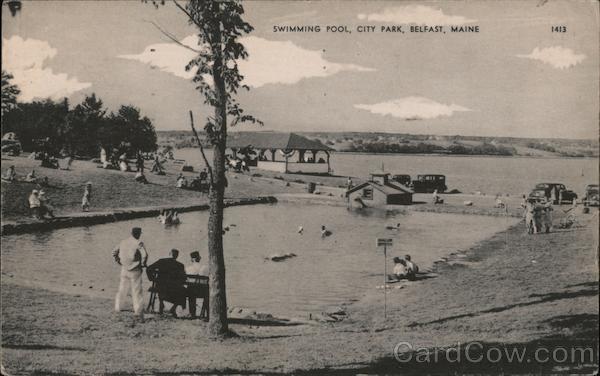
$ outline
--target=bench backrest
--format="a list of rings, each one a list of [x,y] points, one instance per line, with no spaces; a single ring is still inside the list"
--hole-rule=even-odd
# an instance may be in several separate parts
[[[196,275],[187,275],[187,278],[186,283],[190,286],[196,286],[196,285],[200,286],[204,285],[208,286],[209,282],[209,280],[208,276]]]

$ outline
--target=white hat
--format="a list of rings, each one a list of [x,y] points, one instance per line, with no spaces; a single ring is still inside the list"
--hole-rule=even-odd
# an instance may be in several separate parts
[[[38,190],[34,189],[33,191],[32,189],[32,193],[38,193]]]

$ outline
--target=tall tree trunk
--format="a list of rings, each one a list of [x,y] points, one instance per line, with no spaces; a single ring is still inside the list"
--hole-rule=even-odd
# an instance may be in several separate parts
[[[210,334],[216,336],[223,336],[228,332],[227,313],[226,284],[226,279],[223,246],[223,235],[222,230],[224,207],[225,173],[225,149],[224,145],[216,145],[214,149],[213,163],[214,183],[209,195],[210,205],[210,213],[208,225],[208,242],[210,283],[209,326]]]
[[[210,213],[208,227],[209,267],[210,281],[209,331],[212,336],[225,336],[228,332],[226,288],[226,280],[223,247],[223,231],[224,193],[226,184],[225,167],[225,154],[227,133],[226,112],[227,101],[226,90],[222,74],[222,53],[218,49],[213,66],[213,76],[216,94],[215,119],[218,136],[217,141],[214,146],[213,165],[213,182],[209,196],[210,206]],[[214,31],[215,40],[220,41],[221,37],[219,26]]]

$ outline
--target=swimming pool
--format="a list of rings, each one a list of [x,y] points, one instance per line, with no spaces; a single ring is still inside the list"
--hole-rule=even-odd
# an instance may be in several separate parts
[[[431,266],[435,260],[454,251],[467,248],[516,222],[514,218],[410,212],[404,213],[388,213],[380,211],[355,212],[336,206],[279,203],[272,205],[240,206],[225,209],[225,224],[234,224],[224,238],[228,301],[229,307],[241,307],[288,317],[303,316],[361,297],[366,291],[382,284],[384,261],[382,252],[375,247],[376,237],[394,238],[394,246],[388,251],[387,266],[391,272],[393,257],[411,254],[414,261],[423,269]],[[166,228],[155,219],[150,218],[31,234],[4,236],[2,244],[2,278],[20,284],[43,287],[69,293],[112,298],[117,291],[119,268],[112,259],[111,251],[120,240],[128,236],[132,226],[143,227],[142,238],[150,254],[149,263],[167,255],[171,248],[180,249],[180,262],[189,263],[189,252],[199,250],[204,263],[207,259],[206,226],[209,212],[195,212],[181,215],[182,224]],[[267,260],[268,256],[276,253],[294,253],[298,256],[278,263]],[[321,238],[320,230],[323,224],[333,233],[329,237]],[[400,223],[400,231],[387,230],[385,226]],[[304,233],[298,233],[298,226],[303,226]],[[148,281],[144,280],[144,290],[148,287]]]

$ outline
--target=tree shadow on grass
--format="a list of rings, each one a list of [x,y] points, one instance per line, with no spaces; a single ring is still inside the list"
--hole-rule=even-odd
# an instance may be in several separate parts
[[[425,325],[442,323],[453,320],[469,317],[473,317],[488,313],[497,313],[512,309],[550,302],[559,300],[576,298],[586,296],[597,296],[599,291],[597,284],[595,288],[578,290],[578,291],[553,292],[545,294],[532,294],[528,296],[531,298],[539,298],[532,301],[510,304],[505,306],[495,307],[480,311],[456,315],[446,317],[422,323],[412,323],[407,326],[410,327],[416,327]]]
[[[276,372],[253,369],[238,369],[226,368],[195,371],[164,372],[157,370],[148,370],[151,374],[164,376],[187,375],[212,375],[229,374],[252,375],[256,374],[267,375],[318,375],[322,374],[346,376],[361,374],[399,374],[406,375],[445,374],[516,373],[539,374],[557,373],[566,374],[591,374],[597,370],[598,354],[598,340],[597,336],[598,316],[593,314],[576,314],[578,315],[557,316],[544,321],[561,333],[566,333],[563,329],[569,329],[568,335],[551,335],[525,342],[509,343],[472,341],[440,348],[414,348],[410,351],[402,352],[396,357],[390,348],[390,354],[385,354],[380,358],[370,363],[350,363],[335,367],[309,368],[310,364],[306,365],[306,369]],[[134,373],[113,372],[106,375],[134,375]]]
[[[59,346],[43,344],[2,344],[2,348],[10,349],[25,350],[50,350],[73,351],[88,351],[84,348],[76,347],[63,346]]]
[[[565,286],[566,288],[577,287],[597,287],[599,286],[599,282],[597,281],[588,281],[590,282],[586,282],[575,284]]]
[[[293,326],[304,325],[299,322],[292,322],[287,320],[279,319],[264,319],[242,318],[229,318],[228,320],[229,324],[233,324],[251,326],[260,326],[275,327],[284,326],[282,327],[289,326]]]

